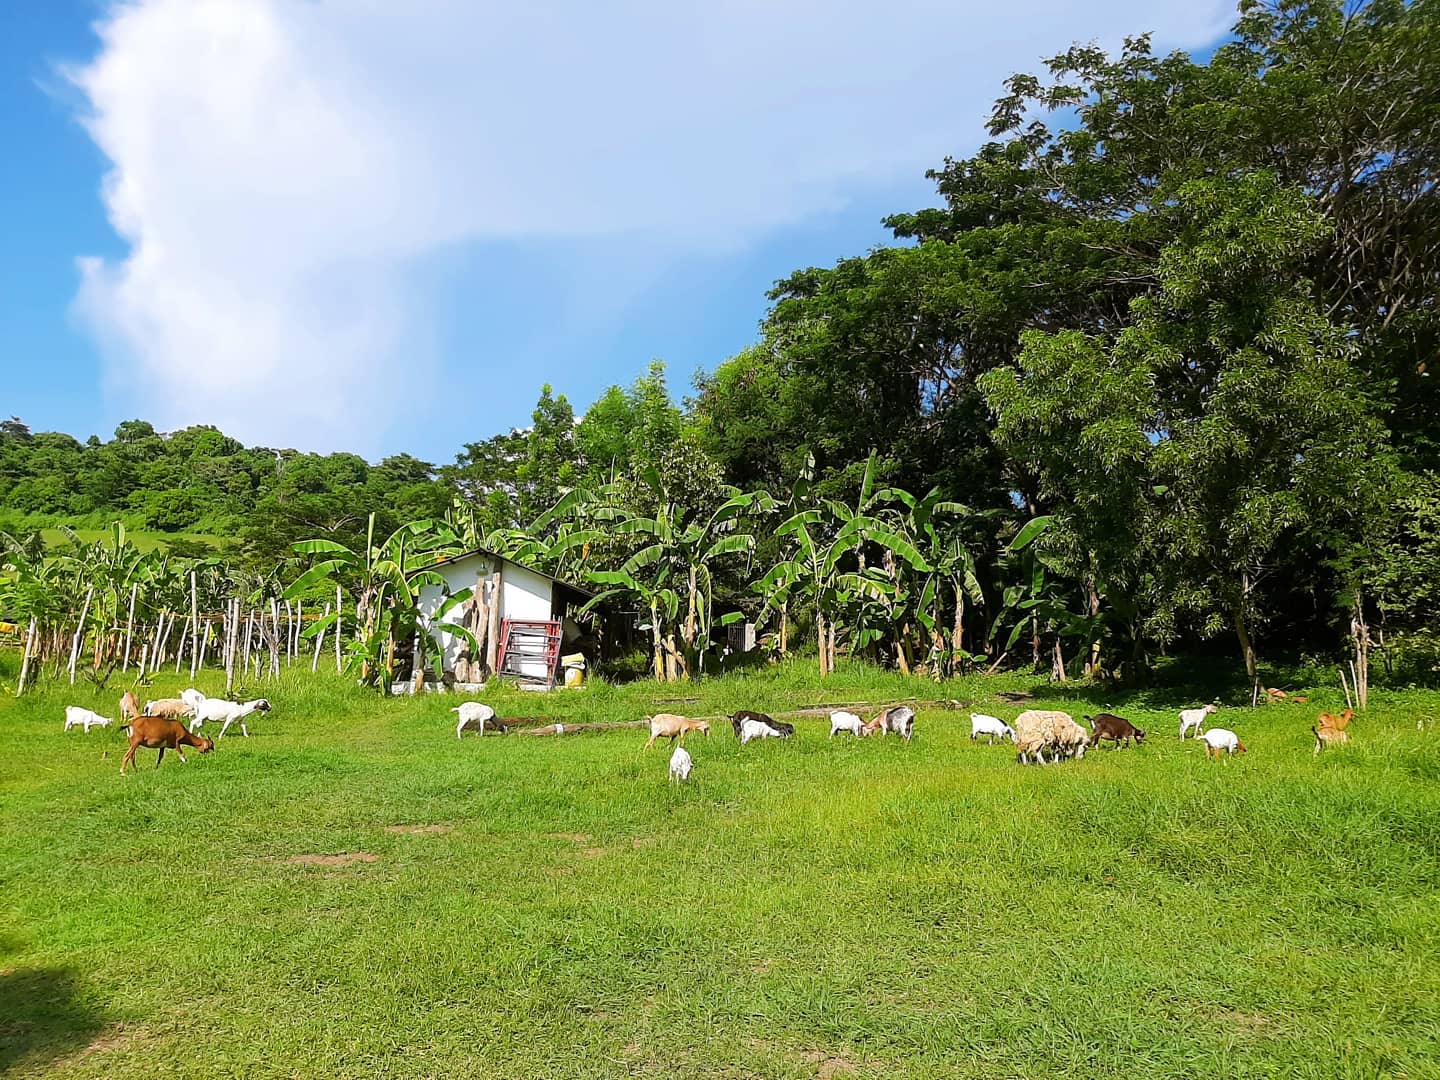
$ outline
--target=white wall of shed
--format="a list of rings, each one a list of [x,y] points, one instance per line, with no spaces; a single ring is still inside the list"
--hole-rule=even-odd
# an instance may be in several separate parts
[[[434,568],[445,580],[451,595],[467,588],[474,588],[477,576],[487,577],[494,571],[494,561],[484,556],[476,556],[451,563],[442,564]],[[442,631],[433,631],[432,636],[444,651],[444,668],[451,671],[466,645],[463,639]],[[418,608],[427,619],[432,617],[441,604],[442,592],[438,586],[428,585],[421,589],[418,600]],[[446,621],[459,621],[464,605],[447,613]],[[507,568],[502,563],[502,583]]]

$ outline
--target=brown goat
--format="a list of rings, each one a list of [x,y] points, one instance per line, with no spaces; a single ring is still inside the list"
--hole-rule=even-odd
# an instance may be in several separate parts
[[[127,765],[134,762],[137,749],[142,746],[159,750],[156,768],[161,764],[166,749],[173,749],[184,764],[186,760],[180,748],[183,745],[197,748],[201,753],[209,753],[215,745],[211,739],[193,735],[180,722],[160,717],[141,716],[132,721],[129,748],[122,762],[121,772],[123,777]]]
[[[1354,716],[1354,710],[1347,708],[1337,715],[1326,712],[1319,713],[1317,728],[1328,728],[1338,731],[1345,731]]]
[[[687,733],[693,730],[701,731],[708,737],[710,729],[708,721],[690,719],[679,715],[661,713],[651,718],[649,722],[651,735],[645,746],[646,750],[660,737],[668,737],[673,744],[678,736],[682,744]]]
[[[1130,720],[1111,714],[1102,713],[1092,717],[1085,717],[1092,724],[1093,732],[1089,741],[1090,746],[1096,746],[1103,740],[1111,740],[1117,749],[1123,744],[1128,746],[1131,740],[1138,744],[1144,742],[1146,732],[1134,726]]]
[[[119,708],[121,716],[121,728],[128,728],[141,713],[140,701],[134,691],[127,691],[120,700]]]

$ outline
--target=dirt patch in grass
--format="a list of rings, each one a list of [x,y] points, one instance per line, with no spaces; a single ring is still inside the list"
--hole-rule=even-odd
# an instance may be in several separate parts
[[[601,856],[606,853],[606,848],[602,847],[587,847],[582,850],[581,854],[588,858],[593,858]]]
[[[637,849],[651,847],[655,846],[658,842],[658,838],[652,837],[645,837],[641,838],[635,838],[632,842],[632,847]]]
[[[282,861],[292,865],[332,867],[343,867],[363,863],[373,863],[378,861],[378,856],[372,853],[362,851],[334,854],[302,854],[289,857]]]
[[[119,1023],[101,1031],[84,1046],[56,1060],[51,1067],[59,1071],[76,1066],[93,1056],[125,1049],[145,1038],[144,1033],[133,1028],[127,1028],[124,1023]]]
[[[801,1051],[799,1056],[805,1061],[816,1066],[816,1075],[821,1080],[853,1074],[858,1067],[854,1062],[842,1056],[819,1050]]]
[[[445,834],[453,831],[454,826],[446,824],[413,824],[409,825],[398,824],[385,827],[385,831],[392,834],[419,835]]]
[[[560,840],[567,840],[579,844],[587,843],[592,839],[589,834],[579,833],[548,833],[544,834],[546,838]]]

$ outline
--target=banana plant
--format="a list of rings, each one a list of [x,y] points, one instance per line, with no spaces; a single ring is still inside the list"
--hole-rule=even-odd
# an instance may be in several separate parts
[[[285,599],[298,597],[320,582],[334,579],[351,594],[356,631],[349,645],[350,670],[357,670],[362,683],[388,693],[395,676],[397,647],[408,639],[419,647],[412,661],[417,668],[429,661],[439,679],[444,656],[431,634],[441,630],[478,648],[470,630],[446,620],[445,615],[470,599],[473,588],[446,594],[435,612],[427,617],[419,609],[420,590],[433,585],[445,592],[449,587],[442,575],[426,566],[434,561],[436,550],[448,550],[453,537],[426,518],[402,525],[378,544],[375,539],[375,515],[369,515],[365,548],[357,552],[335,541],[324,539],[302,541],[291,546],[298,555],[325,556],[300,575],[283,593]],[[305,628],[305,638],[322,633],[337,621],[336,611]]]

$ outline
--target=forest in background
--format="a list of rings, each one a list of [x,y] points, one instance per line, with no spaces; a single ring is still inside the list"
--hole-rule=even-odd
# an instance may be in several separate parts
[[[450,464],[248,448],[210,427],[160,434],[142,420],[123,423],[110,441],[31,432],[17,419],[0,424],[0,499],[17,545],[36,524],[124,520],[133,527],[239,538],[228,559],[264,580],[291,581],[309,562],[294,544],[320,539],[354,550],[415,520],[449,519],[451,532],[610,589],[682,637],[695,616],[698,567],[703,610],[754,617],[782,650],[790,633],[827,648],[940,671],[999,660],[1138,678],[1160,653],[1223,647],[1255,671],[1260,655],[1331,655],[1376,644],[1392,676],[1431,681],[1440,665],[1440,402],[1432,376],[1439,330],[1440,3],[1288,1],[1241,4],[1232,37],[1203,62],[1183,53],[1156,55],[1140,35],[1115,55],[1077,45],[1003,87],[982,149],[931,171],[941,204],[888,218],[896,243],[778,281],[757,343],[699,377],[678,403],[657,363],[629,388],[612,387],[578,417],[565,396],[544,388],[530,426],[466,444]]]

